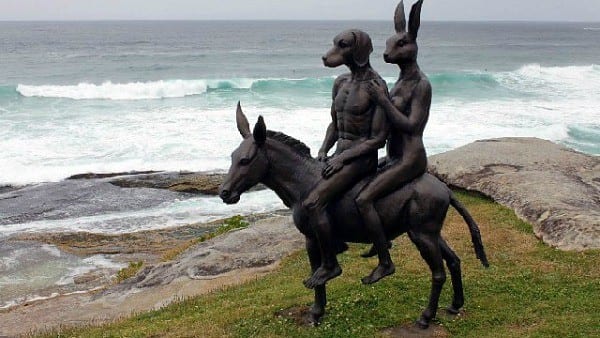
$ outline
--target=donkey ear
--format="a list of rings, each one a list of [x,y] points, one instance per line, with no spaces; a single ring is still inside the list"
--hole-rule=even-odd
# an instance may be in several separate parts
[[[373,47],[371,39],[368,34],[360,30],[351,31],[355,41],[354,49],[353,53],[354,61],[359,67],[363,67],[369,63],[369,57],[373,50]]]
[[[254,138],[255,142],[258,146],[263,146],[266,141],[267,133],[266,126],[264,120],[262,116],[259,116],[258,120],[254,128],[253,133]]]
[[[419,26],[420,28],[421,17],[420,19],[423,0],[418,0],[412,7],[409,20],[409,34],[411,34],[414,40],[415,39],[416,40],[418,34]]]
[[[406,20],[404,6],[403,0],[398,4],[398,5],[395,12],[394,19],[395,29],[397,33],[402,33],[406,32]]]
[[[239,131],[243,138],[247,138],[251,136],[251,133],[249,127],[249,123],[246,117],[242,111],[241,105],[239,101],[238,102],[236,113],[236,119],[237,127]]]

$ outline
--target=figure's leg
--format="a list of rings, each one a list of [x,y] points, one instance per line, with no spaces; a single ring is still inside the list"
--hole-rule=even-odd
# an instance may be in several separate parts
[[[357,182],[359,178],[365,175],[365,165],[360,161],[356,161],[344,166],[338,173],[328,179],[321,181],[305,200],[303,204],[310,216],[310,222],[317,238],[322,256],[321,266],[316,270],[310,278],[304,281],[305,286],[309,288],[313,288],[318,285],[323,285],[329,280],[339,276],[342,272],[336,257],[336,248],[333,236],[333,231],[327,211],[327,206],[333,199],[338,197],[344,192]]]
[[[388,242],[383,228],[383,224],[375,207],[375,201],[391,193],[422,174],[421,164],[413,162],[400,162],[391,166],[379,175],[363,189],[356,200],[356,203],[364,222],[367,231],[379,258],[379,264],[370,274],[362,279],[363,284],[372,284],[389,275],[395,273],[395,267],[389,254],[388,246]]]
[[[340,275],[342,271],[337,260],[335,243],[332,234],[332,229],[325,206],[318,204],[313,207],[308,209],[311,214],[310,220],[312,226],[315,231],[315,236],[318,243],[321,259],[320,265],[307,280],[304,281],[304,285],[308,288],[314,288],[320,286],[324,286],[327,281]],[[319,188],[311,193],[319,194]]]
[[[319,285],[314,288],[314,302],[310,310],[310,316],[309,321],[315,326],[319,324],[321,319],[325,313],[325,309],[327,301],[326,298],[326,285]],[[306,248],[311,266],[311,270],[313,273],[320,267],[321,263],[321,256],[319,247],[318,243],[316,239],[306,237]]]
[[[444,268],[439,240],[440,236],[439,233],[435,234],[417,232],[411,229],[408,233],[411,240],[417,247],[422,257],[429,266],[432,273],[432,283],[428,306],[423,312],[417,323],[423,330],[428,327],[430,322],[436,315],[440,295],[446,279],[446,274]]]
[[[389,275],[395,273],[395,267],[389,253],[390,244],[385,235],[383,224],[375,207],[375,201],[380,198],[390,193],[396,189],[394,171],[386,170],[378,176],[364,188],[356,199],[356,203],[363,220],[370,239],[373,243],[373,248],[378,256],[379,262],[378,266],[373,270],[369,276],[362,278],[363,284],[372,284]]]
[[[441,236],[439,242],[442,256],[445,261],[450,273],[453,289],[453,300],[451,305],[447,309],[448,312],[452,314],[458,314],[460,309],[464,304],[464,295],[462,279],[461,272],[460,259],[447,243]]]

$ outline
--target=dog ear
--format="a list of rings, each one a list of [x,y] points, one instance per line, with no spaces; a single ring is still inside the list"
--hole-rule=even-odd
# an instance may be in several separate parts
[[[255,142],[259,147],[262,146],[266,142],[267,132],[263,117],[259,116],[258,120],[254,128],[253,133],[254,138]]]
[[[401,0],[396,9],[394,17],[395,31],[398,33],[402,33],[406,32],[406,20],[404,6],[403,0]]]
[[[413,38],[415,41],[417,38],[418,32],[420,25],[421,17],[420,19],[423,0],[418,0],[412,7],[409,20],[409,30],[408,28],[409,33]]]
[[[247,138],[252,135],[251,134],[249,127],[249,123],[246,117],[242,111],[241,105],[239,101],[238,102],[236,113],[236,121],[238,130],[242,136],[243,138]]]
[[[352,31],[355,41],[353,55],[354,61],[359,67],[363,67],[369,63],[369,57],[373,50],[373,47],[371,39],[368,34],[359,30],[355,30],[357,31]]]

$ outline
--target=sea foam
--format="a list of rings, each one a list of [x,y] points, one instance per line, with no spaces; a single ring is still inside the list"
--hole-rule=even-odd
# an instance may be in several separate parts
[[[79,100],[101,99],[108,100],[140,100],[174,98],[179,98],[188,96],[204,94],[211,90],[252,89],[267,91],[278,88],[287,87],[295,88],[299,87],[310,88],[323,83],[328,87],[334,81],[330,78],[318,79],[293,79],[277,78],[267,79],[234,78],[230,79],[205,79],[187,80],[181,79],[144,82],[115,83],[108,81],[101,84],[81,83],[74,85],[33,85],[19,84],[16,89],[19,94],[25,97],[64,98]]]

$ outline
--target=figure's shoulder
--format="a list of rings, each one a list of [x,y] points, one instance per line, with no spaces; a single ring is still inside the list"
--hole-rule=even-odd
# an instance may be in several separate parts
[[[432,89],[431,83],[430,82],[427,76],[423,73],[421,73],[421,78],[417,86],[422,90],[431,91]]]
[[[341,75],[339,75],[336,79],[335,78],[334,85],[339,85],[347,81],[351,80],[351,73],[346,73]]]
[[[342,85],[346,82],[350,80],[351,80],[351,75],[350,73],[346,73],[339,76],[334,80],[333,91],[336,92],[339,88]]]

